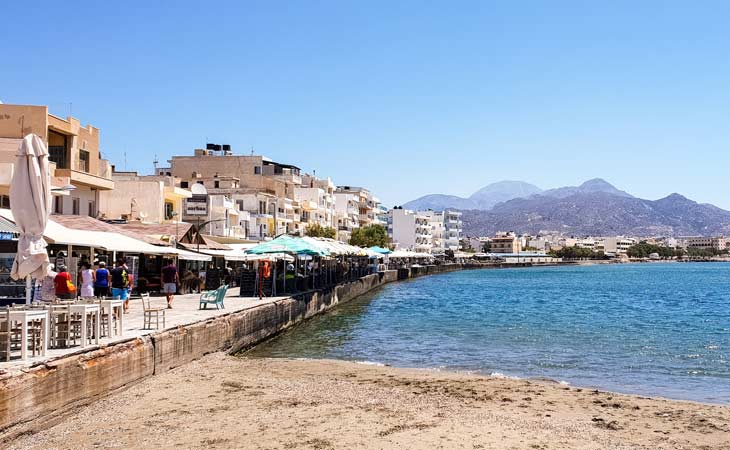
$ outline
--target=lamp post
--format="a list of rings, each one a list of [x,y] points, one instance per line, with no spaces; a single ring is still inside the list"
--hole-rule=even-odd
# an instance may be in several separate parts
[[[198,223],[196,227],[196,231],[198,235],[196,239],[197,243],[197,252],[199,252],[200,242],[200,231],[201,227],[203,227],[208,224],[216,222],[224,221],[224,219],[215,219],[213,220],[209,220],[202,223]]]

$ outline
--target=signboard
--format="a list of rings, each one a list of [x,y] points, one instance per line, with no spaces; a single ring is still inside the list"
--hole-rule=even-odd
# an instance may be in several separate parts
[[[15,240],[15,238],[14,233],[10,232],[0,232],[0,240]]]
[[[185,215],[190,216],[208,216],[208,201],[207,195],[199,194],[194,194],[191,198],[186,199],[185,204]]]

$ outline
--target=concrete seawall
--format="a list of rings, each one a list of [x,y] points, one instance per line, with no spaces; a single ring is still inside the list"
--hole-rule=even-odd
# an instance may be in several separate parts
[[[76,407],[151,376],[182,365],[215,351],[236,351],[251,347],[291,326],[388,283],[404,279],[477,267],[458,263],[438,266],[425,266],[389,271],[371,275],[324,290],[315,291],[248,309],[238,311],[87,351],[83,351],[34,366],[21,374],[0,379],[0,439],[5,440],[34,428],[54,417],[59,417]]]

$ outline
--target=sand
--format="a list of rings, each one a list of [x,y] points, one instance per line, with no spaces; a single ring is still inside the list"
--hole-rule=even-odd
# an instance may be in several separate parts
[[[71,412],[68,416],[37,424],[35,431],[0,446],[8,449],[91,448],[146,449],[158,448],[183,449],[623,449],[730,449],[730,407],[616,394],[572,387],[544,381],[503,379],[448,372],[398,369],[338,361],[236,358],[219,353],[157,376]]]

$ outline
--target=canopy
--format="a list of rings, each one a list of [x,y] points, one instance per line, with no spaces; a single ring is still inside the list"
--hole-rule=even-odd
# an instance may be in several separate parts
[[[392,253],[390,249],[379,247],[381,246],[371,246],[373,247],[369,247],[369,249],[377,253],[382,254],[388,254]]]
[[[247,250],[246,253],[251,254],[285,253],[294,254],[307,254],[319,256],[325,256],[329,255],[329,251],[310,241],[286,235],[282,235],[270,241],[259,244]]]
[[[16,158],[10,189],[10,202],[15,220],[15,224],[19,231],[17,250],[11,273],[12,279],[20,279],[29,276],[41,279],[46,276],[50,264],[46,249],[47,245],[43,237],[51,207],[50,174],[47,149],[42,139],[34,134],[29,134],[21,141]]]
[[[364,255],[366,254],[363,248],[347,244],[328,238],[317,237],[317,238],[305,236],[302,239],[316,246],[326,249],[330,255]]]
[[[388,255],[392,258],[405,258],[424,259],[428,259],[433,258],[433,254],[416,252],[405,250],[397,250]]]
[[[171,249],[178,255],[178,259],[182,260],[197,261],[210,261],[212,260],[211,256],[205,254],[193,252],[181,249]]]
[[[242,251],[238,251],[234,249],[229,250],[209,249],[201,249],[201,253],[204,253],[208,255],[223,257],[227,261],[246,261],[248,255]]]

